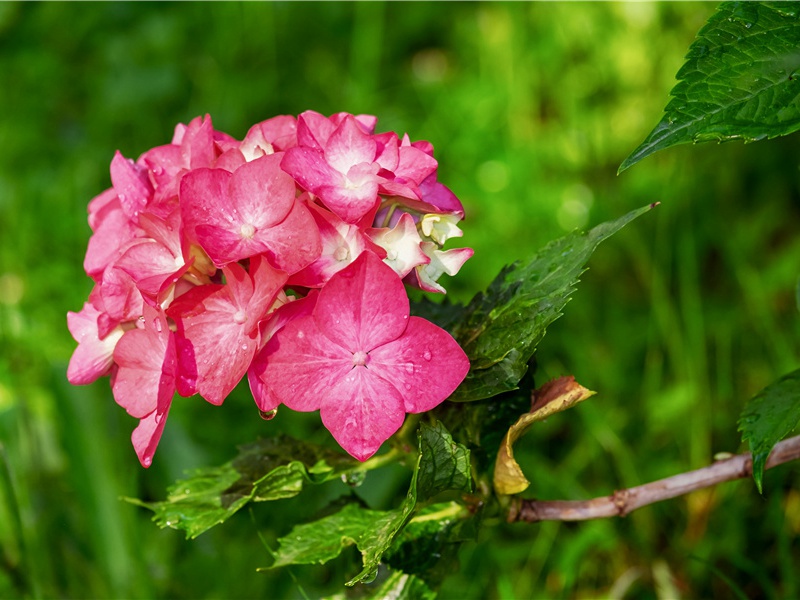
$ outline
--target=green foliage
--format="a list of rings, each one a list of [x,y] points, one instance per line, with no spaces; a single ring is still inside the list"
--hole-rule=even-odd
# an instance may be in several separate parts
[[[145,149],[167,142],[175,124],[209,112],[218,127],[240,138],[251,124],[274,115],[347,110],[379,115],[379,129],[402,131],[435,144],[441,179],[465,204],[464,241],[476,254],[446,286],[452,303],[436,304],[444,323],[458,321],[457,309],[506,265],[574,229],[609,220],[657,198],[663,209],[627,228],[595,254],[565,317],[552,324],[537,351],[537,379],[571,373],[600,395],[567,417],[545,421],[515,446],[515,457],[535,481],[538,498],[586,498],[705,465],[715,452],[740,447],[732,419],[745,399],[799,365],[800,325],[792,292],[797,280],[800,136],[786,136],[765,144],[680,147],[615,178],[617,166],[656,121],[692,38],[716,7],[708,3],[202,3],[92,3],[79,12],[67,3],[0,3],[0,70],[8,83],[0,94],[0,139],[0,436],[5,473],[0,481],[0,597],[192,598],[328,597],[358,570],[346,559],[254,573],[266,561],[254,527],[270,542],[326,507],[338,492],[383,512],[399,505],[407,495],[409,471],[398,463],[368,474],[362,485],[310,484],[294,499],[253,506],[254,524],[240,513],[196,539],[152,526],[151,513],[118,501],[123,496],[155,500],[185,471],[226,462],[237,444],[283,431],[300,440],[329,443],[317,415],[283,412],[272,422],[261,421],[244,385],[219,409],[194,398],[175,403],[153,467],[142,471],[127,441],[136,421],[114,404],[106,379],[86,388],[67,387],[63,375],[74,343],[65,329],[64,311],[78,309],[93,285],[80,268],[87,241],[86,203],[109,184],[108,164],[116,148],[134,158]],[[714,573],[721,572],[749,597],[799,597],[797,471],[786,466],[765,472],[766,497],[755,495],[747,481],[720,485],[712,495],[662,503],[618,520],[573,524],[507,525],[486,504],[486,529],[477,540],[443,545],[441,598],[654,597],[661,593],[657,573],[663,567],[686,597],[724,597],[732,592]],[[530,407],[531,365],[517,390],[472,403],[445,403],[433,413],[470,452],[476,473],[488,472],[506,429]],[[411,593],[437,574],[408,575],[415,565],[431,568],[439,529],[416,536],[426,514],[456,509],[436,497],[412,516],[382,558],[401,569],[347,594]],[[480,520],[448,517],[462,525],[465,540]]]
[[[223,522],[251,501],[269,501],[292,497],[300,493],[306,483],[319,484],[332,479],[345,478],[365,469],[361,463],[328,449],[284,436],[277,436],[243,446],[235,459],[222,466],[197,469],[188,478],[178,481],[168,489],[166,501],[147,502],[126,498],[129,502],[151,509],[155,513],[153,520],[161,527],[169,527],[186,531],[187,538],[194,538],[215,525]]]
[[[469,450],[455,442],[441,423],[431,426],[422,423],[418,434],[419,454],[406,498],[399,508],[388,511],[368,510],[354,503],[348,504],[335,514],[293,528],[289,534],[279,539],[279,549],[274,553],[275,561],[271,568],[294,564],[323,563],[339,555],[345,547],[355,544],[362,555],[363,570],[350,580],[347,585],[373,581],[382,558],[416,509],[418,502],[423,502],[441,492],[469,490],[471,485]],[[457,506],[454,510],[432,511],[422,517],[427,524],[427,532],[451,528],[453,516],[461,511]],[[438,544],[451,543],[447,535]]]
[[[699,32],[686,57],[686,62],[677,74],[678,83],[673,89],[663,117],[644,142],[629,155],[618,169],[622,171],[654,152],[679,144],[694,142],[740,139],[754,141],[789,134],[800,129],[800,8],[795,2],[735,2],[722,3],[716,13]]]
[[[452,333],[470,358],[471,368],[465,380],[449,399],[456,401],[473,401],[491,397],[515,388],[527,369],[528,363],[550,324],[562,315],[562,311],[575,287],[588,259],[600,243],[615,233],[632,220],[656,206],[652,204],[629,213],[612,222],[599,225],[586,233],[576,231],[547,245],[528,261],[516,263],[502,270],[486,291],[476,295],[466,308],[460,319],[452,328]]]
[[[739,429],[742,433],[742,441],[748,441],[753,457],[753,477],[760,492],[761,492],[765,464],[775,444],[794,430],[800,422],[800,369],[788,374],[765,388],[749,401],[742,413],[739,422]]]

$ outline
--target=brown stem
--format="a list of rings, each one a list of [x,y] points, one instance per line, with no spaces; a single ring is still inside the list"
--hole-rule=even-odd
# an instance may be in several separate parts
[[[516,499],[509,508],[508,521],[536,522],[545,520],[576,521],[618,516],[622,517],[639,508],[657,502],[683,495],[696,490],[728,481],[747,477],[752,474],[752,458],[750,453],[744,453],[727,459],[718,461],[711,465],[697,470],[677,475],[635,487],[616,491],[609,496],[582,501],[547,501]],[[766,469],[800,458],[800,436],[795,436],[776,444],[766,463]]]

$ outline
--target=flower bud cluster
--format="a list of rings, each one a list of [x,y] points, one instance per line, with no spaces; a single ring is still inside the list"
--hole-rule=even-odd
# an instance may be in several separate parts
[[[465,377],[469,361],[448,333],[408,314],[408,300],[401,282],[429,291],[445,292],[438,280],[443,273],[453,276],[473,253],[469,248],[443,250],[448,239],[461,236],[462,205],[453,193],[438,180],[432,145],[389,133],[375,133],[376,117],[340,113],[327,117],[309,110],[298,117],[279,116],[253,126],[242,141],[213,129],[209,116],[176,127],[172,143],[149,150],[133,162],[116,152],[110,168],[112,186],[89,203],[90,238],[83,268],[96,284],[81,312],[68,314],[68,326],[78,345],[68,367],[68,380],[83,385],[109,374],[115,401],[140,421],[131,438],[142,465],[150,466],[175,393],[186,396],[198,395],[218,406],[246,373],[258,407],[268,413],[282,403],[297,410],[320,410],[325,425],[348,452],[364,461],[400,426],[405,413],[426,411],[445,399]],[[306,402],[312,384],[304,379],[329,375],[330,401]],[[392,397],[393,408],[385,410],[381,398]],[[393,417],[372,422],[379,411]],[[300,353],[289,357],[287,347]]]

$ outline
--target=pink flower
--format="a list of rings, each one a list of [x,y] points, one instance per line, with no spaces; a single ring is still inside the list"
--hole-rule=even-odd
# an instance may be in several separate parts
[[[320,411],[323,423],[346,451],[359,460],[366,460],[402,425],[406,413],[416,413],[430,410],[442,402],[455,390],[469,370],[469,362],[464,352],[449,334],[426,320],[409,316],[409,303],[401,281],[391,268],[370,252],[364,252],[351,265],[335,274],[320,291],[312,313],[292,321],[272,337],[258,358],[263,362],[260,378],[278,400],[295,411]]]
[[[207,285],[194,288],[176,299],[167,310],[167,314],[176,322],[178,330],[179,374],[177,385],[180,394],[187,397],[197,392],[212,404],[220,405],[246,372],[259,346],[259,326],[286,280],[286,273],[274,269],[263,257],[257,256],[250,260],[250,273],[238,264],[233,263],[222,269],[226,279],[226,285]]]
[[[393,149],[379,142],[378,137],[365,133],[364,128],[352,115],[347,115],[329,135],[327,129],[320,126],[316,136],[312,136],[313,143],[320,148],[301,146],[288,149],[281,165],[303,188],[319,197],[327,207],[348,223],[354,223],[376,208],[379,202],[378,185],[386,180],[380,173],[383,168],[397,166],[397,143]],[[298,141],[302,140],[305,129],[299,126],[305,123],[305,115],[301,115],[298,126]]]
[[[132,435],[132,443],[143,467],[149,467],[164,427],[176,386],[177,362],[174,333],[170,331],[163,311],[146,304],[143,311],[143,317],[140,323],[141,327],[127,331],[118,342],[114,351],[114,360],[118,367],[112,379],[112,389],[115,401],[131,415],[141,420]]]
[[[218,267],[259,254],[266,254],[275,267],[290,273],[298,271],[316,259],[320,252],[319,236],[315,222],[305,206],[295,200],[295,181],[280,168],[282,153],[263,156],[241,166],[232,174],[222,169],[195,169],[183,177],[180,194],[182,219],[191,240],[193,231],[199,243]]]

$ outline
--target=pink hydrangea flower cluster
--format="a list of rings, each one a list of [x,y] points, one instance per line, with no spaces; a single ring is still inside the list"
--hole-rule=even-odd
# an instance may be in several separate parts
[[[446,240],[461,235],[462,204],[438,179],[432,144],[375,131],[376,117],[341,113],[328,117],[309,110],[298,117],[279,116],[253,126],[241,142],[213,128],[209,116],[178,125],[171,143],[147,151],[134,162],[116,152],[110,168],[112,186],[89,203],[90,238],[83,267],[96,284],[80,313],[68,312],[68,327],[78,344],[67,370],[72,384],[87,384],[109,374],[115,401],[140,421],[131,438],[142,466],[150,466],[176,392],[185,397],[197,394],[218,406],[246,374],[257,406],[267,417],[281,404],[298,411],[320,411],[322,421],[342,447],[358,460],[367,460],[402,424],[406,414],[430,410],[451,395],[470,369],[465,353],[448,333],[423,319],[409,316],[409,302],[403,283],[433,292],[445,292],[438,280],[443,273],[454,275],[473,252],[468,248],[443,250]]]

